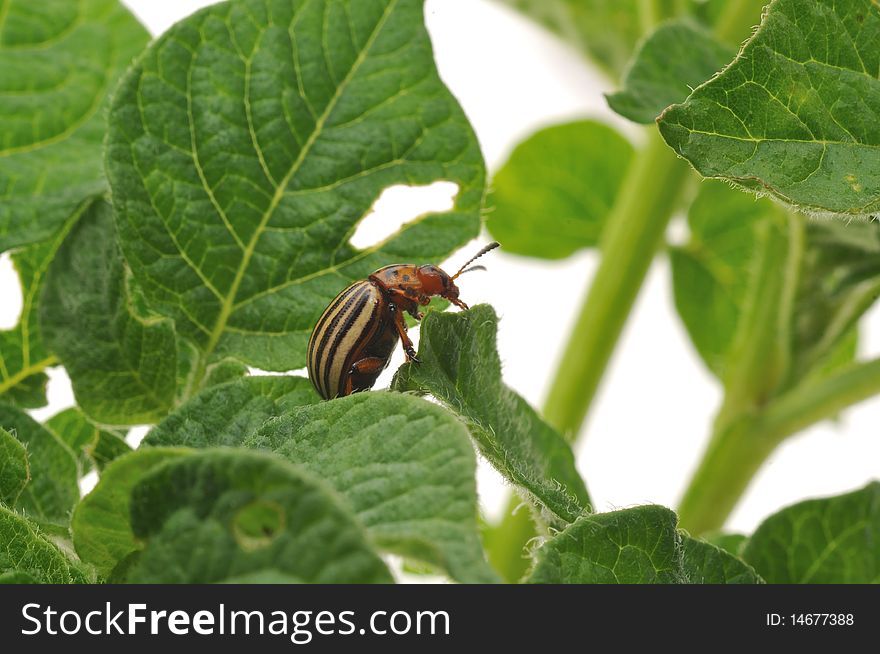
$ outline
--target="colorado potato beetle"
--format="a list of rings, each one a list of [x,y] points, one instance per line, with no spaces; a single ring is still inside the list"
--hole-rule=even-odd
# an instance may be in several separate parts
[[[317,322],[309,341],[307,357],[308,374],[318,393],[326,400],[371,388],[380,374],[387,366],[398,341],[402,341],[407,360],[418,363],[412,341],[408,338],[403,312],[407,312],[419,321],[423,316],[418,307],[428,305],[432,296],[441,296],[462,309],[469,308],[459,297],[459,289],[453,281],[463,273],[482,268],[482,266],[467,267],[475,260],[500,245],[494,241],[482,249],[451,276],[435,265],[395,264],[378,269],[366,279],[357,281],[346,288],[330,303]]]

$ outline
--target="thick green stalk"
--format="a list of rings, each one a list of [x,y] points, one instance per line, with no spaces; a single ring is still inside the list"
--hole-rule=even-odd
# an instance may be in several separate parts
[[[525,552],[526,544],[537,535],[537,528],[527,507],[522,506],[522,501],[517,494],[512,494],[508,501],[501,523],[486,529],[483,540],[488,559],[491,565],[507,583],[517,583],[526,573],[530,564]]]
[[[871,361],[852,365],[821,381],[807,383],[778,397],[756,414],[746,415],[724,427],[719,425],[679,507],[680,525],[694,535],[720,529],[742,495],[753,477],[777,446],[790,436],[809,426],[834,417],[846,408],[880,393],[880,358]]]
[[[601,261],[571,333],[545,404],[544,418],[571,441],[576,439],[610,357],[656,252],[663,242],[665,232],[688,172],[687,166],[665,145],[656,128],[648,129],[646,146],[636,154],[612,209],[600,245]]]

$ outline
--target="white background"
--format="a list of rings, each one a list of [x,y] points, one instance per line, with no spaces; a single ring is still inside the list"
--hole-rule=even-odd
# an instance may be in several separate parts
[[[675,506],[704,448],[712,418],[721,398],[719,386],[697,357],[673,308],[668,261],[662,256],[655,260],[607,373],[577,451],[579,471],[584,475],[598,512],[648,502]],[[478,135],[490,172],[498,169],[514,145],[541,126],[586,116],[612,123],[634,138],[639,133],[608,109],[601,93],[613,89],[576,53],[524,18],[487,0],[427,0],[426,12],[440,73],[467,113]],[[467,303],[491,302],[502,317],[499,344],[506,382],[536,406],[541,406],[554,366],[597,263],[595,252],[585,252],[555,264],[495,252],[485,258],[488,272],[469,275],[461,279],[462,297]],[[837,493],[855,488],[880,475],[880,400],[873,400],[848,411],[840,423],[819,425],[788,441],[760,472],[726,526],[733,530],[750,531],[768,514],[803,497]],[[396,191],[385,195],[364,229],[358,231],[359,245],[375,241],[401,222],[424,211],[449,206],[449,185],[438,184],[414,193]],[[196,0],[126,0],[127,4],[155,35],[209,1]],[[14,326],[21,307],[20,293],[7,254],[0,259],[0,328]],[[50,371],[50,406],[33,413],[41,420],[74,403],[64,371]],[[498,516],[505,489],[497,474],[481,465],[479,487],[487,515]],[[880,312],[874,311],[863,325],[862,355],[880,352]],[[450,258],[447,269],[455,269],[488,238],[484,237]],[[403,358],[399,351],[389,370]]]

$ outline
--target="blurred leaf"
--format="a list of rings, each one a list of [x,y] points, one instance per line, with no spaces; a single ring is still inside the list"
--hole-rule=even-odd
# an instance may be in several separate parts
[[[753,568],[733,554],[713,544],[702,540],[684,536],[682,540],[682,561],[684,573],[691,584],[752,584],[763,583],[763,581]]]
[[[184,445],[194,447],[236,445],[269,450],[303,466],[335,487],[345,498],[366,527],[372,541],[385,550],[431,563],[445,570],[457,581],[472,583],[498,581],[485,560],[478,536],[474,455],[464,426],[451,414],[423,400],[395,393],[371,392],[319,403],[309,381],[303,378],[256,377],[206,390],[166,419],[145,438],[144,445]]]
[[[0,428],[0,503],[10,506],[14,506],[17,499],[30,479],[29,465],[25,448],[17,439],[4,429]]]
[[[84,414],[76,407],[71,407],[55,415],[46,422],[45,426],[63,441],[78,457],[82,472],[86,472],[96,465],[100,471],[110,460],[132,450],[125,442],[124,434],[100,429],[88,420]]]
[[[148,33],[117,0],[39,0],[5,0],[2,4],[3,21],[0,25],[0,146],[0,251],[49,239],[85,198],[105,191],[106,185],[102,164],[102,153],[108,97],[118,77],[148,41]]]
[[[18,408],[0,403],[0,427],[15,436],[26,447],[31,480],[18,497],[15,507],[23,510],[39,522],[68,525],[71,509],[79,499],[78,468],[74,453],[50,431],[35,421]]]
[[[742,534],[719,532],[715,532],[704,535],[701,538],[711,544],[737,557],[740,557],[747,541],[748,537]]]
[[[656,28],[640,46],[623,79],[622,90],[607,96],[609,106],[619,114],[635,122],[651,124],[666,107],[685,99],[692,90],[721,70],[736,54],[734,49],[718,42],[710,31],[691,20],[677,20],[665,23]]]
[[[478,234],[486,174],[478,142],[461,108],[438,76],[423,19],[423,0],[319,0],[303,4],[242,0],[212,5],[184,19],[152,43],[123,80],[113,99],[107,145],[107,164],[121,242],[126,257],[149,302],[164,315],[174,318],[178,331],[199,346],[198,385],[204,366],[229,356],[262,369],[283,371],[303,367],[308,338],[318,316],[344,287],[381,266],[402,261],[437,262]],[[452,211],[420,215],[387,240],[359,251],[349,244],[350,235],[384,189],[394,185],[427,185],[442,179],[460,187]]]
[[[880,483],[874,482],[860,490],[834,497],[804,501],[784,509],[766,519],[749,539],[742,556],[769,583],[880,583]]]
[[[642,28],[639,13],[639,0],[501,0],[506,4],[511,5],[558,34],[571,44],[579,48],[605,72],[613,78],[619,76],[628,62],[641,35]]]
[[[705,177],[722,177],[756,193],[769,194],[804,211],[851,216],[880,212],[880,84],[877,73],[880,62],[880,6],[873,0],[774,0],[765,14],[760,28],[725,72],[696,89],[683,104],[671,106],[660,118],[659,128],[667,143]]]
[[[17,514],[0,504],[0,582],[9,583],[47,583],[58,584],[87,583],[89,579],[83,570],[60,551],[58,547],[48,540],[42,533],[37,525],[23,516]]]
[[[579,249],[596,245],[633,153],[632,145],[612,128],[593,121],[582,121],[549,127],[538,132],[517,146],[506,163],[494,176],[487,204],[491,211],[488,215],[487,227],[492,236],[502,243],[506,252],[553,259],[566,257]]]
[[[393,580],[384,563],[368,544],[366,533],[350,510],[329,486],[301,469],[273,455],[242,450],[203,450],[156,468],[138,483],[132,494],[131,513],[135,536],[147,543],[128,579],[141,583],[214,583],[254,575],[284,575],[284,581],[296,580],[308,583],[388,583]]]
[[[392,387],[399,390],[412,390],[430,393],[462,418],[483,455],[503,475],[546,509],[554,522],[563,525],[574,521],[589,507],[590,499],[583,481],[575,468],[574,457],[569,444],[556,432],[518,395],[502,382],[500,362],[496,347],[497,317],[490,305],[480,305],[459,313],[429,313],[422,322],[418,356],[421,361],[418,365],[406,364],[397,371]]]
[[[50,268],[41,302],[41,321],[46,341],[59,356],[68,371],[79,406],[91,419],[104,424],[129,425],[155,422],[165,415],[174,404],[179,382],[179,356],[174,327],[169,319],[143,317],[136,313],[131,302],[126,268],[115,239],[111,206],[103,200],[95,200],[59,250]]]
[[[119,562],[140,549],[132,532],[130,518],[130,499],[131,491],[141,478],[158,465],[177,457],[185,456],[190,450],[183,448],[146,448],[123,456],[109,464],[102,473],[96,486],[77,506],[71,521],[74,546],[79,557],[85,562],[93,565],[101,577],[108,578]],[[176,491],[168,494],[176,498]]]
[[[686,583],[681,560],[681,537],[676,528],[677,518],[673,511],[657,506],[644,506],[631,509],[580,517],[572,524],[537,550],[535,554],[535,568],[527,579],[528,583],[552,584],[556,583],[669,584]]]

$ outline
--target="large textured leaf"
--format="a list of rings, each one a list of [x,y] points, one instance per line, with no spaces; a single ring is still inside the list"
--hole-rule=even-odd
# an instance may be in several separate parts
[[[89,580],[86,573],[42,534],[37,525],[23,516],[17,514],[0,504],[0,575],[4,575],[6,583],[53,583],[58,584],[85,583]]]
[[[880,483],[874,482],[860,490],[835,497],[805,501],[782,510],[764,521],[757,529],[744,548],[743,557],[769,583],[880,583]]]
[[[182,445],[199,448],[214,446],[238,446],[249,436],[254,433],[270,418],[279,416],[300,406],[321,401],[310,381],[302,377],[280,376],[254,376],[220,385],[202,392],[177,409],[151,431],[143,441],[143,446],[172,445]]]
[[[131,527],[130,514],[131,490],[150,470],[172,459],[186,455],[191,451],[184,448],[146,448],[123,456],[106,467],[102,473],[96,486],[77,506],[71,521],[74,547],[81,560],[94,566],[102,577],[107,578],[118,564],[141,547],[136,543]]]
[[[612,128],[593,121],[581,121],[551,127],[538,132],[517,146],[508,160],[494,176],[487,202],[491,212],[488,216],[487,227],[491,234],[502,243],[507,252],[546,258],[563,258],[582,248],[596,245],[633,153],[632,145]]]
[[[307,340],[317,317],[340,289],[384,264],[406,260],[438,261],[477,234],[486,174],[477,141],[460,107],[438,77],[423,20],[422,0],[242,0],[210,6],[177,24],[156,41],[124,79],[114,99],[107,143],[107,165],[124,253],[149,300],[160,311],[176,320],[177,328],[202,349],[202,363],[227,354],[264,369],[285,370],[304,366]],[[423,214],[384,242],[358,251],[348,241],[355,227],[384,189],[398,184],[421,185],[439,180],[454,182],[460,187],[451,212]]]
[[[521,397],[503,383],[496,341],[498,318],[490,305],[479,305],[465,312],[445,314],[430,312],[422,323],[418,356],[422,364],[402,366],[392,386],[399,390],[413,390],[430,393],[462,417],[484,456],[509,480],[536,500],[547,510],[552,521],[562,525],[575,521],[589,506],[589,494],[575,467],[571,447]]]
[[[365,531],[334,491],[317,478],[276,456],[255,452],[219,449],[207,450],[161,465],[141,480],[132,493],[131,515],[135,536],[146,541],[146,546],[128,578],[136,582],[212,583],[263,573],[266,577],[276,572],[303,582],[330,583],[392,582],[388,569],[368,543]]]
[[[690,584],[755,584],[763,581],[753,568],[736,556],[715,545],[702,540],[684,536],[682,540],[682,563],[685,576]]]
[[[4,429],[0,428],[0,502],[9,506],[14,506],[17,499],[30,479],[30,474],[26,450],[21,442]]]
[[[475,458],[464,426],[450,414],[420,399],[395,393],[374,392],[308,405],[317,399],[307,379],[272,377],[248,379],[205,391],[174,413],[147,436],[145,445],[183,445],[190,446],[237,445],[270,450],[306,468],[330,483],[343,495],[365,525],[373,542],[386,550],[424,561],[447,571],[455,580],[474,583],[498,580],[485,561],[476,524]]]
[[[690,91],[722,69],[735,55],[733,48],[719,43],[707,29],[690,20],[678,20],[664,23],[651,33],[641,45],[625,75],[621,91],[607,96],[609,106],[616,112],[633,121],[646,124],[653,123],[657,116],[667,107],[686,98]]]
[[[111,460],[131,451],[131,447],[126,444],[124,433],[100,428],[88,420],[79,408],[71,407],[55,415],[46,422],[45,426],[59,437],[78,457],[83,473],[94,467],[100,470]]]
[[[22,309],[18,324],[12,330],[0,331],[0,396],[6,401],[28,408],[42,407],[46,404],[45,388],[48,379],[44,370],[49,366],[57,363],[57,359],[44,345],[39,323],[39,299],[47,271],[60,246],[87,207],[85,203],[72,213],[48,240],[17,250],[12,256],[22,289]]]
[[[149,39],[147,33],[117,0],[39,0],[1,0],[0,5],[0,137],[0,251],[49,238],[86,197],[105,190],[101,151],[109,95],[118,77]]]
[[[681,537],[676,528],[677,518],[673,511],[657,506],[644,506],[636,508],[582,517],[536,551],[534,569],[527,579],[528,583],[631,583],[654,583],[671,584],[688,582],[682,568],[681,551]]]
[[[516,7],[578,47],[602,69],[613,77],[617,77],[625,67],[641,35],[640,0],[501,0],[506,4]]]
[[[115,238],[111,206],[103,200],[97,200],[90,207],[59,250],[47,276],[46,287],[41,299],[41,323],[46,341],[58,355],[68,371],[78,403],[85,413],[100,423],[124,425],[155,422],[165,415],[173,405],[178,388],[179,369],[185,361],[186,350],[179,352],[174,327],[170,320],[138,314],[132,304],[130,281]]]
[[[35,421],[18,408],[0,403],[0,427],[13,434],[27,449],[31,480],[19,495],[15,507],[23,510],[40,522],[64,525],[68,524],[70,511],[79,498],[78,477],[78,468],[74,453],[54,434]]]
[[[867,215],[880,211],[880,50],[880,8],[874,0],[773,0],[758,31],[735,60],[722,74],[696,89],[684,104],[672,106],[661,117],[659,127],[666,141],[704,176],[726,178],[750,190],[771,195],[806,211],[847,215]]]

